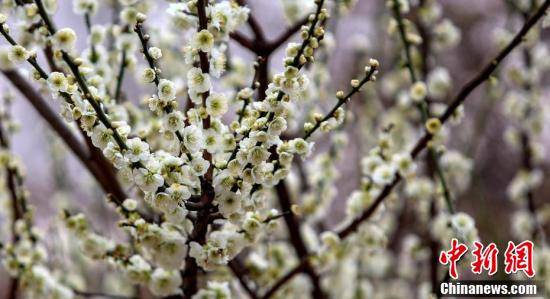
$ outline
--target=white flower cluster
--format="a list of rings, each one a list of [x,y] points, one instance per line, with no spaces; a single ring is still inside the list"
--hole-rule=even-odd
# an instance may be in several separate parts
[[[300,182],[297,188],[306,189],[302,196],[301,208],[303,216],[307,216],[310,221],[320,221],[329,210],[332,201],[336,195],[337,191],[335,186],[336,182],[340,177],[339,173],[335,166],[334,162],[342,158],[342,151],[348,143],[347,136],[343,133],[339,132],[332,135],[332,147],[326,152],[317,154],[307,166],[307,182]],[[310,187],[315,185],[315,189]]]
[[[534,198],[534,191],[543,184],[544,174],[540,164],[544,161],[545,155],[543,144],[539,137],[543,132],[547,109],[542,100],[542,91],[539,87],[542,81],[541,75],[550,69],[550,65],[546,63],[547,59],[543,59],[538,63],[533,63],[539,59],[541,54],[548,53],[548,46],[543,43],[535,42],[540,38],[538,32],[533,31],[523,49],[523,54],[519,64],[509,64],[505,70],[506,80],[508,87],[504,94],[503,112],[511,122],[504,133],[504,140],[518,153],[519,168],[516,174],[510,182],[506,191],[509,199],[513,201],[517,207],[512,217],[512,232],[517,239],[534,239],[539,238],[544,240],[544,228],[550,219],[544,216],[544,210],[535,210],[536,202]]]
[[[200,299],[221,298],[230,299],[232,298],[228,283],[226,282],[221,282],[209,281],[206,289],[202,289],[196,294],[191,299]]]
[[[67,227],[78,239],[82,249],[86,256],[96,259],[103,259],[116,265],[132,283],[147,285],[151,292],[157,296],[166,296],[180,294],[181,278],[178,270],[184,261],[187,251],[184,238],[179,233],[168,228],[145,224],[143,220],[135,222],[136,227],[129,230],[137,235],[135,231],[141,231],[140,248],[144,255],[153,257],[153,260],[158,267],[154,267],[141,255],[135,254],[127,257],[129,250],[122,245],[117,245],[92,231],[87,220],[82,213],[73,215],[66,215],[64,220]],[[128,199],[123,206],[132,206]]]
[[[9,183],[2,185],[2,189],[11,187],[12,193],[5,190],[5,194],[12,194],[6,198],[2,198],[2,205],[4,200],[13,212],[11,216],[12,220],[11,241],[4,244],[0,243],[0,256],[3,267],[19,286],[24,286],[22,294],[27,298],[56,298],[71,299],[75,297],[73,290],[62,283],[48,268],[48,256],[46,248],[40,241],[40,233],[33,225],[33,207],[27,204],[27,192],[22,184],[22,179],[23,171],[17,159],[10,154],[7,148],[2,148],[0,155],[0,165],[3,170],[1,179],[5,182],[13,182],[13,186]],[[2,125],[7,124],[6,120],[2,118]],[[6,141],[2,136],[2,143]]]

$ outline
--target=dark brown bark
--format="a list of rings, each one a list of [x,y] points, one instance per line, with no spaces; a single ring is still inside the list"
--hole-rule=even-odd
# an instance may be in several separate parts
[[[285,221],[289,235],[291,243],[293,246],[299,259],[304,262],[303,270],[309,277],[313,286],[312,291],[312,298],[319,299],[327,298],[322,289],[319,276],[314,269],[308,260],[309,254],[300,231],[301,226],[298,217],[293,213],[285,213],[283,217]],[[291,211],[292,204],[289,191],[284,180],[282,180],[275,188],[282,211]]]

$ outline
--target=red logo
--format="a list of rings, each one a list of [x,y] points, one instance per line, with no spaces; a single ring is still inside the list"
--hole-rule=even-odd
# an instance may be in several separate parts
[[[457,279],[458,277],[457,267],[457,263],[464,254],[468,251],[468,247],[463,244],[459,244],[457,239],[452,239],[451,244],[451,249],[447,251],[442,251],[439,258],[439,262],[444,265],[450,264],[449,273],[452,278]]]
[[[505,253],[505,272],[508,274],[513,273],[517,273],[518,271],[522,271],[530,278],[534,276],[535,272],[533,266],[533,242],[529,241],[525,241],[517,245],[510,241],[508,244],[507,249]]]
[[[498,265],[498,261],[497,259],[499,251],[497,247],[494,243],[490,243],[484,250],[484,246],[479,242],[475,241],[474,245],[476,248],[472,252],[474,256],[475,260],[471,264],[472,272],[476,274],[481,274],[484,269],[489,271],[488,274],[492,276],[497,272]]]
[[[522,270],[530,279],[536,274],[533,266],[533,252],[534,244],[530,241],[525,241],[516,245],[510,241],[505,252],[505,272],[508,274],[516,273]],[[482,243],[475,241],[473,244],[475,248],[472,252],[474,260],[470,265],[471,271],[475,274],[481,274],[485,269],[489,275],[493,275],[497,272],[498,266],[498,258],[499,250],[495,244],[491,243],[485,247]],[[459,243],[457,239],[451,239],[451,247],[449,250],[440,252],[439,262],[444,265],[449,265],[449,275],[454,279],[458,279],[458,273],[457,264],[460,260],[468,251],[468,247],[464,243]]]

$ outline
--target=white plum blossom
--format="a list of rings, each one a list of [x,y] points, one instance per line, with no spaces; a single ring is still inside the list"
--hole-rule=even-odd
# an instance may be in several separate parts
[[[228,282],[223,282],[209,281],[206,289],[202,289],[196,294],[191,299],[200,299],[221,298],[225,298],[229,299],[232,298],[231,293]]]
[[[152,172],[144,168],[137,168],[133,170],[133,176],[136,184],[145,192],[152,192],[156,190],[164,184],[164,179],[160,174]]]
[[[211,89],[211,83],[210,78],[208,74],[204,74],[199,68],[192,68],[187,74],[188,87],[189,87],[190,92],[204,93],[205,92]]]
[[[96,125],[92,131],[91,136],[92,143],[97,147],[104,149],[113,141],[113,134],[112,130],[108,129],[103,125]]]
[[[162,267],[165,269],[177,270],[181,268],[185,259],[187,254],[187,250],[186,239],[182,237],[179,233],[175,232],[171,232],[163,236],[163,240],[156,251],[155,261]]]
[[[132,162],[135,163],[141,161],[147,161],[149,158],[150,153],[149,152],[149,145],[145,142],[138,138],[134,138],[127,140],[127,144],[128,148],[125,153],[125,157],[129,159],[131,163]]]
[[[59,30],[54,34],[53,39],[53,44],[59,49],[65,51],[71,51],[74,47],[76,43],[77,36],[73,29],[69,28],[64,28]]]
[[[146,283],[151,275],[152,269],[151,265],[142,257],[139,255],[133,255],[129,260],[129,265],[125,269],[127,278],[134,283]]]
[[[49,86],[52,90],[57,92],[61,91],[63,92],[67,91],[68,86],[68,82],[64,74],[59,72],[52,72],[48,77],[47,81]]]
[[[400,154],[395,154],[392,158],[392,163],[394,168],[402,175],[407,176],[415,173],[416,168],[416,164],[413,161],[412,157],[407,153],[398,153]]]
[[[150,83],[154,81],[157,75],[156,74],[155,70],[151,69],[153,68],[146,67],[148,68],[144,68],[141,74],[141,78],[142,82],[146,83]]]
[[[178,271],[170,270],[168,271],[161,268],[157,268],[151,275],[151,278],[149,283],[149,287],[151,291],[155,296],[159,296],[163,297],[171,295],[177,295],[182,293],[180,286],[182,281],[181,277]]]
[[[183,136],[183,143],[186,148],[190,153],[194,153],[198,151],[203,148],[204,148],[204,137],[202,132],[198,127],[191,125],[186,127],[185,127],[182,134]]]
[[[219,117],[226,113],[228,109],[228,101],[225,95],[220,93],[211,93],[207,99],[206,102],[206,110],[208,114],[214,117]]]
[[[166,101],[170,101],[174,99],[176,95],[176,90],[175,85],[172,81],[164,79],[161,79],[158,86],[158,95],[159,99],[166,102]]]
[[[179,111],[174,111],[164,116],[164,128],[169,131],[174,132],[175,132],[179,131],[183,129],[185,125],[185,116]]]
[[[431,71],[428,77],[427,82],[429,93],[432,96],[438,98],[443,98],[449,90],[451,86],[451,78],[448,70],[442,67],[438,67]]]
[[[5,46],[0,46],[0,69],[3,70],[9,70],[13,68],[14,67],[14,63],[11,61],[9,51],[10,53],[10,48],[11,47],[3,45]]]
[[[475,222],[470,215],[463,213],[458,213],[453,215],[451,219],[451,224],[453,229],[459,238],[466,241],[473,241],[476,237],[476,233]]]
[[[410,96],[412,100],[416,102],[420,102],[423,101],[426,96],[428,91],[425,83],[423,82],[414,82],[416,83],[411,86],[410,92]]]
[[[8,54],[8,58],[12,63],[16,64],[21,63],[30,58],[31,54],[28,50],[23,47],[19,45],[14,45],[9,48]]]
[[[96,13],[98,8],[98,2],[95,0],[76,0],[74,1],[73,2],[73,11],[77,14],[81,15],[88,14],[92,15]]]
[[[375,184],[382,186],[388,185],[389,184],[394,180],[396,173],[396,167],[390,164],[383,164],[378,166],[377,166],[372,176],[372,180],[373,180]]]
[[[204,52],[210,52],[212,48],[214,41],[214,36],[207,30],[204,29],[200,31],[196,33],[195,33],[192,39],[192,46]]]
[[[192,194],[188,187],[183,185],[177,184],[172,184],[167,190],[167,192],[170,196],[172,201],[178,203],[178,207],[180,205],[186,200],[190,198]]]
[[[148,53],[153,59],[157,60],[161,58],[162,57],[162,53],[161,49],[160,49],[156,47],[151,47],[148,49]]]

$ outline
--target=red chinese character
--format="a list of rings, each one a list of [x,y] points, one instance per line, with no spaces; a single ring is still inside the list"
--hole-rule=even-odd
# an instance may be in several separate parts
[[[461,243],[459,244],[457,239],[452,239],[451,244],[451,249],[448,251],[441,251],[439,258],[439,262],[444,265],[450,264],[449,271],[450,276],[454,279],[458,279],[457,267],[457,263],[464,254],[468,251],[468,247]]]
[[[475,241],[474,244],[475,248],[472,252],[475,258],[474,262],[471,263],[472,272],[476,274],[481,274],[482,270],[484,269],[489,271],[488,275],[494,275],[497,271],[498,266],[498,262],[497,258],[499,251],[497,247],[494,243],[490,243],[484,250],[484,246],[479,242]]]
[[[525,241],[521,243],[516,246],[513,242],[509,241],[507,249],[505,253],[505,271],[507,274],[516,273],[519,271],[523,271],[529,278],[533,277],[535,273],[533,266],[533,242],[529,241]]]

